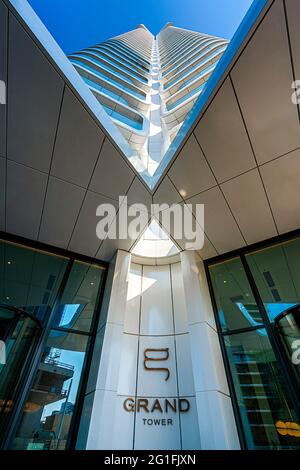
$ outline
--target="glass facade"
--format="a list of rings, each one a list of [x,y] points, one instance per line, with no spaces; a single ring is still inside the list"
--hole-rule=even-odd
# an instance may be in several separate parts
[[[67,254],[60,255],[2,240],[0,240],[0,339],[5,346],[2,352],[0,368],[0,444],[2,448],[29,450],[58,450],[70,448],[70,442],[74,437],[75,423],[81,412],[79,402],[84,393],[84,372],[88,364],[87,358],[91,351],[92,340],[96,331],[102,287],[106,270],[103,264],[76,258]]]
[[[4,434],[11,417],[15,402],[18,398],[18,393],[25,375],[26,369],[31,359],[38,337],[41,333],[41,325],[38,320],[28,315],[26,312],[3,305],[0,305],[0,330],[1,350],[0,373],[0,439]]]
[[[275,449],[300,449],[299,385],[300,381],[300,269],[299,265],[300,253],[300,239],[298,238],[234,257],[223,261],[209,264],[208,269],[215,305],[216,317],[234,396],[235,407],[240,424],[243,439],[247,448],[260,450]]]
[[[228,40],[176,27],[169,22],[155,37],[144,25],[139,25],[134,29],[102,43],[87,48],[69,55],[69,59],[125,139],[131,148],[132,153],[147,171],[142,171],[140,165],[137,169],[148,184],[176,135],[198,99],[205,90],[205,86],[228,45]],[[155,101],[155,112],[150,108]],[[155,132],[151,131],[154,125]]]

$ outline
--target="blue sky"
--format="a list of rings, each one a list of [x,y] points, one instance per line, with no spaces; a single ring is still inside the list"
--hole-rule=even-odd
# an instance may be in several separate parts
[[[251,4],[253,0],[121,0],[28,0],[63,50],[67,54],[100,42],[135,28],[140,23],[144,23],[154,35],[163,27],[166,22],[171,21],[177,26],[203,32],[230,39],[239,25]]]

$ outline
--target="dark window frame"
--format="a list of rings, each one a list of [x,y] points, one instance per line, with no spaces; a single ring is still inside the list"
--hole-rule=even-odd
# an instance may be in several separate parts
[[[31,355],[32,362],[27,365],[23,380],[19,392],[19,400],[12,413],[7,427],[7,431],[0,441],[0,449],[4,450],[9,449],[17,431],[20,422],[22,418],[24,406],[31,389],[50,331],[55,330],[67,332],[87,336],[89,339],[81,374],[74,411],[67,440],[66,450],[75,450],[77,438],[90,369],[91,363],[100,317],[100,313],[106,281],[109,263],[97,259],[43,243],[8,233],[0,231],[0,240],[12,243],[36,250],[40,250],[50,254],[64,257],[67,261],[64,273],[56,296],[46,322],[43,324],[43,328]],[[63,328],[64,327],[54,326],[53,321],[56,311],[65,289],[73,266],[76,261],[80,261],[92,265],[97,266],[103,270],[103,275],[98,290],[91,327],[89,332]]]
[[[279,244],[295,240],[300,238],[300,229],[299,229],[267,239],[209,259],[204,260],[204,266],[216,324],[227,379],[240,442],[241,450],[249,450],[239,409],[237,397],[228,357],[225,345],[225,337],[232,335],[264,328],[267,330],[268,337],[278,362],[294,407],[300,421],[300,409],[299,390],[289,367],[286,367],[284,356],[275,333],[275,325],[270,320],[259,292],[249,265],[246,256],[251,254],[259,250],[270,248]],[[228,261],[235,258],[239,258],[242,264],[253,295],[263,320],[263,325],[259,325],[247,328],[243,328],[226,332],[222,331],[216,300],[209,268],[216,264]]]

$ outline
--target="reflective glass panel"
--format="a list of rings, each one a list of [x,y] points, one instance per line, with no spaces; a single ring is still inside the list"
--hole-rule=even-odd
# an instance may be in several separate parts
[[[223,331],[233,330],[259,326],[263,322],[259,310],[255,301],[240,258],[235,258],[229,261],[211,266],[209,269],[217,305],[219,318],[221,325]]]
[[[40,326],[36,320],[31,318],[26,314],[3,307],[0,307],[0,338],[1,342],[0,347],[0,434],[5,431],[5,427],[16,402],[16,396],[19,385],[23,378],[24,371],[29,362],[31,353],[35,345],[37,337],[41,330]]]
[[[76,261],[73,265],[70,275],[61,300],[61,304],[57,310],[54,324],[59,327],[77,330],[86,331],[90,330],[100,287],[104,273],[104,269],[98,266]]]
[[[68,259],[30,248],[24,246],[2,241],[0,241],[0,302],[4,304],[12,305],[28,312],[42,319],[46,316],[53,304],[62,280],[67,265]]]
[[[40,364],[36,373],[33,385],[24,408],[22,418],[15,438],[12,444],[12,449],[35,450],[64,450],[66,446],[75,405],[88,342],[88,336],[60,331],[52,330],[43,353]]]
[[[279,340],[286,359],[287,364],[289,364],[291,369],[293,370],[294,376],[300,388],[300,306],[297,305],[286,312],[280,316],[276,318],[275,323],[275,331]]]
[[[271,321],[274,321],[278,315],[290,308],[300,303],[300,267],[299,263],[300,255],[300,239],[274,246],[251,254],[246,257],[261,297],[264,303],[267,312]]]
[[[272,449],[300,449],[300,427],[294,409],[290,402],[288,393],[275,356],[271,346],[265,329],[258,329],[254,331],[231,335],[224,338],[233,378],[241,417],[248,448],[261,450]]]

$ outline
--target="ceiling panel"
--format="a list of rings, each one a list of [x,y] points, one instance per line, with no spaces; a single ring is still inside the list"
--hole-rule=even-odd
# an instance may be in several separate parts
[[[151,194],[146,188],[143,183],[139,180],[136,176],[127,194],[127,202],[128,206],[134,205],[137,204],[142,204],[146,206],[148,212],[150,213],[151,211],[151,206],[152,198]]]
[[[184,201],[181,201],[179,205],[180,205],[180,212],[175,212],[168,209],[156,214],[155,218],[159,223],[171,237],[173,242],[177,245],[180,250],[188,249],[192,241],[186,238],[185,229],[185,225],[186,221],[185,216],[185,211],[193,217],[193,223],[196,223],[195,217],[191,214],[191,210],[187,207],[185,205]],[[202,234],[204,229],[199,228]],[[191,221],[187,218],[188,222]],[[195,229],[194,225],[192,228]]]
[[[86,188],[88,185],[99,154],[104,135],[92,118],[79,101],[70,90],[66,87],[64,95],[56,142],[51,170],[51,174],[72,183]]]
[[[0,80],[6,83],[7,79],[7,29],[8,13],[7,9],[0,0]],[[6,156],[6,106],[0,103],[0,156]]]
[[[63,181],[53,177],[50,177],[47,190],[41,225],[39,236],[39,241],[64,248],[66,248],[70,239],[86,191],[82,188]]]
[[[6,163],[6,159],[0,157],[0,230],[5,230],[5,193],[6,167],[5,169]]]
[[[293,77],[283,5],[283,1],[276,1],[242,54],[232,72],[232,77],[237,94],[258,162],[260,164],[282,155],[300,146],[300,132],[297,108],[291,101]]]
[[[37,239],[47,183],[47,175],[38,171],[11,161],[7,161],[7,184],[6,207],[6,231],[35,240]]]
[[[113,240],[106,238],[108,239],[104,240],[99,249],[96,255],[96,258],[103,261],[111,261],[112,258],[118,249],[129,251],[129,250],[133,244],[133,241],[129,239],[127,240]]]
[[[213,171],[218,181],[223,182],[244,172],[255,167],[256,165],[255,161],[241,115],[230,80],[227,79],[197,126],[194,132]]]
[[[198,144],[196,139],[192,133],[167,174],[171,179],[182,196],[185,199],[210,188],[217,184],[216,180]]]
[[[153,203],[161,205],[162,204],[166,204],[171,205],[175,203],[182,202],[182,198],[168,177],[169,176],[165,176],[158,188],[153,197]]]
[[[43,54],[16,20],[10,14],[9,29],[9,46],[8,77],[9,81],[8,92],[8,141],[7,154],[8,158],[41,171],[48,172],[52,154],[63,88],[63,81]]]
[[[299,26],[300,10],[300,4],[299,0],[285,0],[287,12],[288,24],[292,53],[293,60],[295,71],[295,75],[296,79],[300,80],[300,30]]]
[[[206,234],[216,249],[220,254],[244,246],[245,244],[239,229],[230,211],[222,193],[221,192],[219,187],[215,187],[188,200],[187,203],[193,204],[193,211],[196,215],[195,204],[204,204],[204,228]]]
[[[202,260],[208,259],[214,257],[218,254],[216,250],[212,244],[207,237],[206,235],[204,238],[204,245],[202,249],[200,250],[198,250],[198,255],[199,254]]]
[[[105,139],[91,182],[89,189],[108,196],[117,200],[121,196],[125,195],[135,175],[128,165],[124,160],[120,154],[107,138]]]
[[[249,244],[278,235],[259,173],[257,169],[255,169],[229,181],[221,185],[222,190],[247,243]]]
[[[300,228],[300,149],[288,155],[272,161],[264,165],[260,168],[268,196],[279,232],[282,233]]]
[[[101,218],[96,216],[96,209],[101,204],[112,204],[117,210],[117,205],[116,201],[90,191],[87,191],[87,193],[74,230],[72,237],[68,246],[69,249],[75,252],[82,253],[89,256],[94,257],[102,241],[96,236],[96,227]],[[109,219],[109,225],[113,220]]]

